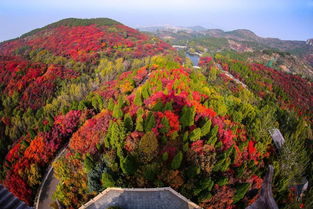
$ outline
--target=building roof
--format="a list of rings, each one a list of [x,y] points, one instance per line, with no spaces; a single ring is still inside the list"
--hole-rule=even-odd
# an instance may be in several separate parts
[[[32,209],[31,207],[27,206],[24,202],[20,200],[16,197],[10,192],[2,185],[0,183],[0,208],[3,209]]]
[[[200,207],[169,187],[165,187],[163,188],[109,188],[105,190],[98,195],[87,203],[80,207],[80,209],[105,209],[111,206],[118,206],[124,209],[200,209]]]

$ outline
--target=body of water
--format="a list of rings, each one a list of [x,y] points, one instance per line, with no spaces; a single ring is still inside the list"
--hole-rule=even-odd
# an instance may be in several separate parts
[[[197,55],[186,53],[186,56],[191,59],[191,60],[193,64],[193,66],[198,66],[198,64],[200,57]]]

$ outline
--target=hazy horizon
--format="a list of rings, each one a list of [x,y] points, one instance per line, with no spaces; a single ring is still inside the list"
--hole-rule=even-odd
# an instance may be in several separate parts
[[[247,29],[252,31],[259,36],[264,37],[279,38],[285,40],[306,40],[313,37],[313,0],[301,0],[297,1],[287,0],[278,0],[274,1],[268,0],[259,1],[255,0],[221,0],[217,2],[212,0],[174,0],[170,1],[162,0],[153,0],[149,1],[137,0],[130,0],[126,2],[122,0],[109,1],[105,0],[76,1],[70,0],[65,2],[60,0],[48,1],[31,0],[25,1],[14,0],[8,1],[0,0],[0,26],[2,29],[0,32],[0,41],[16,38],[23,34],[32,30],[62,19],[71,17],[80,18],[86,18],[107,17],[118,21],[131,27],[136,28],[146,26],[168,25],[189,27],[192,26],[201,26],[210,29],[221,29],[225,31],[240,29]]]

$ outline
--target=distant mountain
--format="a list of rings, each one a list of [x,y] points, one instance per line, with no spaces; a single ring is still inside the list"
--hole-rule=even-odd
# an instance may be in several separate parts
[[[313,41],[308,40],[307,42],[303,41],[283,40],[281,40],[277,38],[265,38],[258,36],[253,32],[249,30],[245,29],[241,29],[230,31],[224,32],[223,30],[215,29],[210,29],[206,31],[207,36],[208,35],[217,38],[224,38],[237,41],[246,42],[253,42],[258,45],[258,47],[265,49],[266,48],[271,48],[278,49],[282,51],[286,51],[294,54],[305,55],[313,53],[313,48],[309,45],[312,44],[313,46]]]
[[[178,32],[180,36],[184,36],[184,38],[192,37],[207,36],[217,38],[225,38],[229,40],[244,42],[249,45],[251,45],[255,48],[262,49],[267,49],[271,48],[280,50],[303,56],[313,53],[313,47],[309,44],[313,42],[309,40],[307,42],[303,41],[283,40],[276,38],[264,38],[257,35],[253,32],[249,30],[245,29],[239,29],[231,31],[224,31],[220,29],[207,29],[201,26],[186,27],[168,26],[158,26],[156,27],[147,27],[139,28],[139,30],[154,33],[162,38],[162,36],[169,37],[175,37]]]
[[[249,30],[244,29],[240,29],[231,31],[225,32],[221,30],[218,30],[214,29],[212,30],[208,30],[207,29],[206,34],[210,35],[214,37],[221,37],[233,39],[238,40],[245,41],[249,40],[250,41],[256,41],[260,40],[260,36],[259,38],[256,34]],[[217,32],[219,33],[216,33]]]
[[[202,32],[207,30],[207,29],[201,26],[189,26],[191,27],[177,26],[166,25],[164,26],[153,26],[143,27],[139,27],[138,30],[146,32],[153,32],[151,33],[160,32],[178,32],[182,31],[190,33],[198,32]]]
[[[189,27],[186,27],[194,31],[203,32],[201,31],[206,31],[207,29],[207,28],[200,26],[193,26]]]
[[[169,31],[176,32],[182,30],[188,31],[191,32],[193,31],[190,29],[174,26],[149,26],[147,27],[142,27],[136,28],[139,30],[145,32],[149,32],[153,33],[158,32],[165,32]]]
[[[201,53],[208,52],[212,54],[223,51],[234,51],[238,53],[249,53],[249,60],[266,64],[267,63],[273,63],[280,69],[292,73],[300,74],[311,79],[313,78],[313,41],[312,39],[305,41],[281,40],[277,38],[264,38],[257,35],[252,31],[245,29],[240,29],[229,31],[224,31],[220,29],[206,29],[200,26],[188,27],[160,26],[156,28],[154,27],[139,30],[147,31],[156,35],[160,38],[167,41],[175,45],[188,45],[189,49],[195,50]],[[243,56],[247,58],[247,54]]]

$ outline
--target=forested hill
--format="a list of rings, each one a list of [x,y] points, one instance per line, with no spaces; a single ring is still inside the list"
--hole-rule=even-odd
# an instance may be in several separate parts
[[[80,123],[89,115],[94,115],[94,108],[100,110],[105,102],[99,96],[92,93],[102,82],[110,80],[120,73],[131,69],[135,69],[148,64],[151,56],[166,54],[177,54],[170,45],[158,39],[141,33],[133,29],[107,18],[87,19],[79,19],[69,18],[30,32],[12,41],[7,41],[0,44],[0,89],[1,93],[0,108],[1,125],[0,130],[0,155],[1,175],[2,182],[6,177],[5,184],[10,190],[23,200],[30,203],[40,182],[46,166],[53,156]],[[80,120],[69,119],[68,123],[71,123],[72,130],[61,128],[53,128],[57,118],[63,118],[70,110],[78,110],[70,113],[77,117],[84,111]],[[36,162],[40,158],[42,162]]]
[[[313,92],[312,83],[298,76],[284,73],[262,65],[233,59],[217,54],[213,57],[202,57],[199,62],[200,68],[194,69],[190,60],[182,56],[167,43],[109,19],[66,19],[29,33],[17,39],[0,44],[0,116],[1,182],[13,193],[28,204],[32,204],[47,167],[61,148],[67,146],[65,153],[53,164],[55,176],[60,181],[54,195],[65,208],[78,208],[107,187],[160,187],[169,186],[204,208],[245,208],[258,198],[268,163],[273,164],[275,171],[273,186],[274,197],[281,208],[312,207],[313,191],[311,187],[305,197],[299,201],[293,188],[305,175],[311,183],[313,168],[309,161],[312,157],[312,116]],[[273,128],[279,128],[286,139],[286,143],[281,150],[276,150],[268,131]],[[227,73],[231,74],[246,85],[237,84]]]

